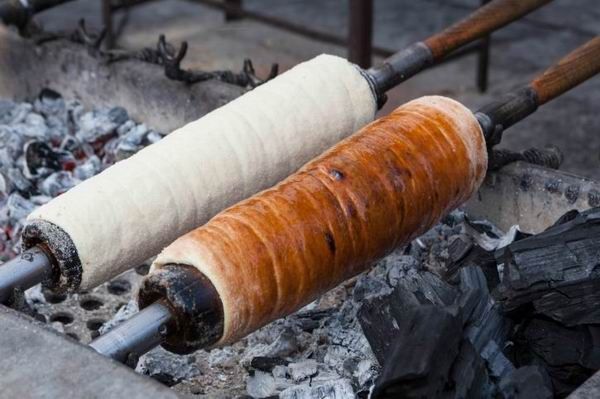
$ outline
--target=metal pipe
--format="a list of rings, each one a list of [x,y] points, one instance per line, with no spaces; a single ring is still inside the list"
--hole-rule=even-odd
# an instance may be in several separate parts
[[[488,84],[489,68],[490,51],[491,43],[491,34],[488,34],[481,39],[481,44],[480,49],[478,55],[477,80],[477,84],[479,91],[483,93],[487,91]],[[492,0],[480,0],[480,6],[484,6]]]
[[[350,0],[349,5],[348,52],[348,60],[358,65],[363,68],[367,68],[371,67],[372,55],[373,15],[373,0]]]
[[[24,252],[18,257],[0,266],[0,303],[6,302],[11,296],[15,289],[25,290],[41,282],[51,275],[52,263],[51,258],[47,255],[45,251],[38,247],[34,247]]]
[[[132,356],[136,358],[162,343],[166,336],[167,332],[167,326],[173,318],[170,308],[159,301],[143,309],[133,317],[122,324],[91,342],[90,346],[99,353],[118,361],[125,362]]]

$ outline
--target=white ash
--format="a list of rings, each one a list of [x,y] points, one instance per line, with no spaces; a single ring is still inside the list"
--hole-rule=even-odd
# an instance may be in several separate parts
[[[310,359],[294,363],[290,363],[288,366],[289,375],[294,382],[300,382],[316,375],[317,373],[318,363],[314,360]]]
[[[97,174],[110,165],[129,156],[145,146],[158,141],[163,135],[131,120],[126,110],[120,107],[104,108],[87,111],[78,101],[66,101],[60,94],[45,88],[33,102],[18,103],[7,100],[0,100],[0,261],[9,260],[19,252],[20,244],[19,236],[24,220],[34,208],[61,194],[83,181]]]
[[[104,334],[125,321],[129,319],[135,314],[139,311],[137,303],[133,298],[127,304],[119,308],[119,309],[113,318],[112,318],[101,326],[98,330],[100,334]]]
[[[280,393],[279,398],[282,399],[314,399],[318,398],[339,399],[349,399],[355,397],[354,390],[350,381],[346,379],[336,379],[338,380],[328,381],[320,385],[314,386],[304,385],[289,388]]]
[[[174,356],[160,347],[157,347],[140,358],[135,370],[139,373],[144,374],[157,379],[167,385],[172,386],[184,380],[188,380],[200,375],[201,372],[197,365],[193,356]]]

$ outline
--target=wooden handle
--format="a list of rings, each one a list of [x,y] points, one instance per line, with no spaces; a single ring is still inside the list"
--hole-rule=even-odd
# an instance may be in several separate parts
[[[530,86],[537,94],[538,105],[542,105],[581,83],[600,72],[600,36],[597,36],[572,52],[563,58],[544,72],[544,73],[533,80]]]
[[[493,31],[498,29],[542,6],[553,0],[494,0],[481,7],[467,17],[451,26],[443,31],[425,40],[425,44],[428,46],[432,53],[434,60],[437,61],[463,45],[482,37]]]

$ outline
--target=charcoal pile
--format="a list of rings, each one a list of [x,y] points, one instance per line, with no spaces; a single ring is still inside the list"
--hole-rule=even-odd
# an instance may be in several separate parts
[[[600,368],[598,338],[598,266],[600,237],[600,209],[591,209],[583,213],[569,212],[543,233],[533,236],[521,233],[515,228],[502,235],[490,224],[481,225],[465,220],[465,234],[455,238],[450,245],[446,264],[439,270],[422,270],[417,274],[404,277],[390,294],[366,301],[359,311],[360,322],[382,369],[373,389],[373,397],[453,397],[540,398],[565,397]]]
[[[538,365],[546,369],[552,379],[556,394],[562,396],[569,394],[600,368],[600,328],[599,297],[600,277],[598,267],[600,256],[600,209],[594,208],[581,213],[574,211],[568,213],[551,228],[541,234],[515,242],[495,254],[498,263],[502,270],[502,282],[494,292],[508,317],[519,321],[514,338],[514,356],[519,363]]]
[[[146,145],[160,140],[162,135],[130,119],[125,109],[117,107],[87,111],[78,101],[66,101],[59,93],[45,88],[32,103],[16,103],[6,100],[0,100],[0,259],[5,261],[15,256],[19,249],[19,238],[23,220],[34,208],[45,203],[86,179],[93,176],[114,163],[131,155]]]
[[[513,398],[513,392],[527,393],[528,397],[552,397],[548,378],[542,370],[535,367],[517,368],[502,351],[508,344],[511,322],[502,316],[498,304],[493,301],[488,290],[485,275],[479,267],[468,266],[460,269],[455,281],[449,283],[430,271],[424,270],[401,281],[391,294],[365,303],[360,312],[361,323],[383,368],[374,392],[374,397],[388,398],[401,397],[412,398],[435,397],[462,398],[498,397]]]

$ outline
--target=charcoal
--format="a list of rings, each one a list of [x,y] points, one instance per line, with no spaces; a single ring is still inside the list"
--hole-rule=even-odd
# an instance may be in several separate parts
[[[523,325],[515,338],[515,353],[519,364],[530,364],[543,366],[551,378],[556,394],[565,395],[569,393],[591,376],[600,366],[600,350],[598,337],[600,333],[600,326],[586,326],[566,327],[552,320],[537,318],[533,318]]]
[[[380,364],[384,363],[393,347],[396,334],[401,333],[401,327],[397,317],[413,307],[429,304],[446,305],[453,304],[458,293],[451,287],[429,272],[424,272],[404,278],[390,295],[370,300],[363,303],[358,315],[360,323],[372,349]]]
[[[60,144],[65,137],[67,136],[69,131],[66,118],[66,112],[63,118],[63,116],[50,115],[46,116],[46,124],[48,129],[47,132],[47,136],[50,142],[56,145]]]
[[[12,123],[13,115],[14,110],[17,106],[14,102],[6,100],[0,99],[0,125],[8,124]]]
[[[92,155],[84,162],[74,168],[73,173],[74,178],[82,181],[92,177],[102,171],[102,162],[100,158],[95,155]]]
[[[122,124],[126,122],[129,118],[127,112],[122,107],[115,107],[110,109],[105,109],[87,112],[80,116],[79,121],[79,131],[77,131],[76,136],[78,139],[84,142],[93,143],[100,141],[106,141],[108,137],[116,133],[116,129]]]
[[[34,192],[35,188],[27,178],[23,174],[20,169],[16,168],[10,168],[7,172],[7,176],[13,189],[25,196],[28,197]]]
[[[209,367],[214,368],[229,369],[237,366],[238,362],[238,352],[234,348],[230,347],[225,347],[221,348],[217,348],[210,351],[207,361]]]
[[[279,395],[279,399],[320,399],[324,398],[333,399],[345,399],[354,397],[354,390],[349,380],[345,379],[337,379],[335,380],[331,380],[318,385],[302,385],[291,387],[282,391]]]
[[[474,267],[463,267],[460,271],[460,284],[459,288],[461,293],[458,303],[463,317],[463,323],[466,323],[470,320],[476,320],[480,319],[489,300],[489,293],[485,278],[480,268]]]
[[[0,125],[0,149],[5,150],[6,156],[1,159],[0,158],[1,166],[8,167],[12,165],[13,161],[19,157],[23,152],[23,147],[26,139],[22,136],[12,127]]]
[[[76,137],[68,135],[61,142],[58,148],[62,151],[68,152],[73,154],[82,153],[82,144]]]
[[[1,173],[0,174],[0,201],[4,200],[8,194],[10,186],[10,184],[6,177]]]
[[[252,359],[250,365],[254,369],[265,372],[272,372],[275,366],[286,366],[290,363],[282,358],[274,357],[269,357],[259,356]]]
[[[28,103],[13,103],[12,106],[6,104],[2,106],[2,114],[0,114],[0,123],[7,125],[13,125],[18,124],[23,122],[27,116],[33,109],[32,105]]]
[[[67,191],[76,185],[80,182],[78,179],[74,178],[71,172],[65,171],[62,171],[53,173],[43,180],[39,185],[39,191],[43,194],[51,197],[55,197]]]
[[[414,257],[402,254],[393,254],[381,261],[381,265],[387,270],[387,281],[390,286],[394,287],[411,272],[418,269],[418,262]]]
[[[258,398],[266,398],[274,395],[276,391],[275,379],[270,373],[260,372],[262,371],[257,371],[247,379],[246,390],[251,397]]]
[[[299,382],[303,380],[307,379],[317,374],[317,362],[314,360],[304,360],[304,361],[293,363],[288,364],[288,372],[291,377],[295,382]]]
[[[58,116],[66,119],[67,115],[67,107],[62,95],[55,91],[47,88],[43,88],[37,98],[33,104],[33,109],[37,112],[47,117],[50,116]]]
[[[489,289],[493,289],[499,284],[500,280],[496,260],[493,252],[485,250],[478,245],[474,243],[467,237],[463,235],[456,238],[451,244],[449,248],[449,261],[447,265],[447,270],[445,274],[447,278],[451,278],[463,267],[475,266],[480,268],[484,273]]]
[[[458,355],[452,366],[443,397],[448,398],[471,398],[475,399],[482,398],[491,397],[495,388],[490,382],[485,363],[468,339],[463,339],[461,343]]]
[[[249,366],[254,358],[261,356],[266,357],[285,357],[295,352],[298,348],[298,341],[295,333],[290,327],[284,327],[274,339],[269,340],[268,344],[263,342],[253,345],[243,356],[240,360],[240,363],[245,366]]]
[[[503,378],[499,384],[498,397],[504,399],[548,399],[554,397],[551,384],[544,370],[536,366],[524,366],[512,371]]]
[[[455,274],[452,284],[444,281],[436,274],[425,271],[405,276],[390,295],[373,298],[362,305],[358,315],[359,320],[372,349],[383,368],[375,386],[375,397],[438,397],[475,398],[491,396],[500,377],[515,368],[500,349],[505,345],[511,326],[502,315],[499,307],[490,296],[485,275],[478,266],[461,267]]]
[[[373,277],[369,275],[360,276],[357,282],[353,291],[353,297],[355,301],[360,302],[371,297],[385,295],[390,293],[391,289],[387,282],[379,278]]]
[[[499,380],[516,369],[511,362],[505,355],[495,341],[489,340],[480,353],[481,357],[486,363],[489,374],[490,377]]]
[[[399,287],[395,289],[393,294],[388,297],[373,298],[373,300],[363,303],[359,311],[358,315],[362,329],[379,363],[383,365],[387,358],[392,348],[399,327],[392,312],[391,301],[397,301],[403,303],[397,298],[403,295],[410,295],[410,292],[399,292],[400,290],[407,291]]]
[[[178,355],[168,352],[161,347],[157,347],[152,350],[141,357],[135,369],[139,373],[147,375],[157,380],[166,385],[171,386],[176,384],[183,380],[193,378],[201,374],[200,370],[193,360],[191,355],[184,356]]]
[[[390,397],[416,398],[440,396],[447,382],[450,369],[458,353],[461,340],[462,321],[459,316],[439,307],[429,305],[407,308],[403,314],[396,314],[399,329],[389,336],[392,341],[392,346],[382,372],[377,381],[373,397],[383,398]]]
[[[132,128],[122,137],[120,142],[118,146],[119,151],[129,152],[133,153],[140,149],[148,132],[148,128],[143,124],[136,126]]]
[[[151,130],[147,135],[147,137],[146,138],[149,144],[153,144],[161,140],[164,136],[161,134],[155,131]]]
[[[61,154],[50,147],[47,143],[39,141],[31,141],[25,144],[25,164],[28,175],[34,178],[48,175],[54,171],[62,170]]]
[[[600,323],[600,310],[599,301],[600,273],[596,272],[600,253],[600,208],[593,208],[564,223],[552,227],[542,233],[511,244],[497,254],[497,261],[504,263],[503,282],[496,288],[495,295],[501,302],[505,311],[509,313],[532,306],[535,313],[544,315],[569,326],[594,323]]]
[[[402,286],[407,290],[413,293],[415,299],[422,304],[449,305],[455,303],[458,293],[455,288],[446,283],[433,273],[429,272],[422,272],[408,275],[400,281],[398,287]]]
[[[38,114],[32,112],[27,115],[22,123],[14,125],[14,129],[19,136],[34,139],[43,140],[47,139],[48,128],[45,121],[44,117]]]
[[[24,198],[18,193],[14,193],[9,195],[5,206],[10,220],[13,223],[15,223],[26,218],[33,210],[35,207],[33,203]]]
[[[359,387],[367,387],[373,385],[374,382],[379,373],[380,369],[377,364],[373,361],[369,359],[364,359],[359,361],[354,370],[352,374],[353,378],[357,381]]]
[[[319,309],[317,310],[313,310],[301,311],[296,314],[299,325],[302,330],[309,333],[320,327],[322,320],[326,317],[332,316],[336,309],[325,309],[323,310]]]
[[[45,304],[47,303],[42,291],[42,286],[40,285],[36,285],[25,291],[25,298],[27,302],[30,306],[33,306],[37,304]]]
[[[460,286],[461,296],[458,302],[461,308],[465,325],[464,334],[474,346],[478,352],[482,352],[484,348],[491,340],[500,346],[504,345],[512,326],[511,323],[502,316],[500,305],[494,302],[489,293],[483,273],[479,267],[467,267],[460,270]]]
[[[119,137],[124,136],[132,129],[136,126],[136,123],[132,120],[127,120],[126,122],[121,125],[117,128],[117,133]]]

